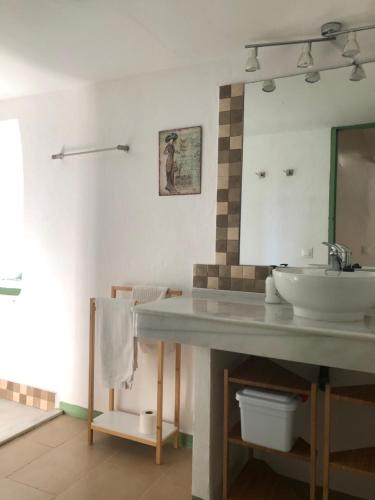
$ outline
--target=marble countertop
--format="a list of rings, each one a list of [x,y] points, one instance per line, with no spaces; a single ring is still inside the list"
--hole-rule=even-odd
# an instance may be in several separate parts
[[[289,304],[272,305],[264,304],[264,294],[211,291],[199,291],[194,291],[193,296],[184,296],[136,306],[135,310],[137,321],[137,335],[145,338],[162,340],[223,350],[338,367],[375,373],[375,309],[361,322],[336,322],[316,321],[295,317],[292,308]]]

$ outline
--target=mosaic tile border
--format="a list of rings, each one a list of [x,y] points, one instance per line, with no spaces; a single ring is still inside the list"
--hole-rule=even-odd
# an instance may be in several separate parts
[[[56,394],[52,392],[13,382],[2,379],[0,379],[0,398],[26,405],[32,407],[47,411],[55,408],[55,404]]]
[[[264,293],[265,289],[265,280],[271,269],[266,266],[249,266],[233,265],[235,266],[214,264],[215,265],[195,264],[193,274],[193,287],[197,288],[201,288],[225,290]]]

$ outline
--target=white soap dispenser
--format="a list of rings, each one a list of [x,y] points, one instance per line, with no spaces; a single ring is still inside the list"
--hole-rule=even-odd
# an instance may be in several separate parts
[[[281,299],[279,294],[276,288],[274,279],[273,274],[272,275],[273,271],[277,266],[271,266],[271,270],[269,275],[266,279],[265,284],[265,302],[268,304],[279,304],[281,303]]]

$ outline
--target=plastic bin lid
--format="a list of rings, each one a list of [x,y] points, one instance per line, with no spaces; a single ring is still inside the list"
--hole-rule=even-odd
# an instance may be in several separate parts
[[[298,396],[291,394],[281,392],[277,392],[266,390],[247,388],[245,388],[240,391],[236,392],[238,396],[247,397],[264,400],[277,403],[281,403],[288,404],[296,400]]]

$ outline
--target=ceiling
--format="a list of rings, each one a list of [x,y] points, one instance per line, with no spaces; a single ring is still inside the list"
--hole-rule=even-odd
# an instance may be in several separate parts
[[[348,25],[375,23],[375,2],[371,0],[297,0],[159,0],[0,0],[0,98],[17,96],[56,90],[88,82],[107,80],[210,61],[246,56],[243,46],[248,41],[269,40],[319,34],[319,25],[330,20],[339,20]],[[361,48],[375,52],[375,31],[361,33]]]

